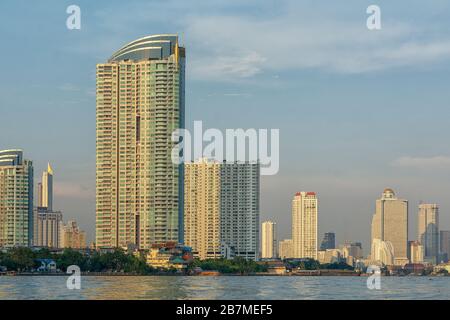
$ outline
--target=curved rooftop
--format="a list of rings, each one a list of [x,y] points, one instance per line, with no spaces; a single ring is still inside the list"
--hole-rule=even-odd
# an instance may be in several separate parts
[[[156,59],[158,60],[166,58],[175,53],[178,47],[178,35],[174,34],[163,34],[159,35],[152,35],[137,39],[127,44],[114,53],[109,60],[109,62],[127,60],[141,60]]]
[[[12,149],[10,150],[0,150],[0,166],[7,166],[20,165],[22,164],[23,156],[23,151],[19,149]]]

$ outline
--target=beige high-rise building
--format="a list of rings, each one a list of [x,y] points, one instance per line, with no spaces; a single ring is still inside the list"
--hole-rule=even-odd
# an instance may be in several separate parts
[[[86,242],[86,235],[85,231],[80,230],[75,221],[67,221],[69,222],[65,225],[61,223],[61,230],[60,235],[61,239],[60,240],[61,248],[83,249],[87,247]]]
[[[172,149],[178,142],[172,140],[172,133],[177,129],[184,127],[184,87],[185,49],[179,46],[177,34],[147,36],[131,42],[112,55],[108,62],[97,65],[96,118],[96,242],[97,248],[125,247],[134,245],[141,249],[149,249],[152,244],[172,241],[183,243],[183,166],[174,164],[171,157]]]
[[[428,262],[436,264],[438,262],[439,254],[439,209],[438,205],[434,204],[419,204],[418,223],[418,241],[423,245],[424,251],[424,260]]]
[[[42,182],[38,184],[38,207],[42,208],[46,208],[48,211],[52,211],[53,207],[53,170],[51,167],[50,163],[47,164],[47,170],[43,172],[42,177]]]
[[[285,239],[280,241],[279,240],[278,253],[278,257],[282,259],[286,259],[294,257],[293,256],[293,252],[292,254],[293,248],[293,243],[292,239]]]
[[[276,223],[271,221],[264,221],[262,224],[262,230],[261,235],[262,233],[261,252],[261,258],[265,259],[277,258],[277,244],[276,227]]]
[[[297,192],[292,202],[292,229],[293,251],[293,258],[308,258],[317,259],[318,211],[318,200],[315,192]]]
[[[6,150],[0,151],[0,247],[22,247],[31,246],[33,241],[33,166],[32,161],[23,159],[23,150],[13,149],[15,150]]]
[[[393,248],[394,260],[394,265],[404,265],[409,262],[408,255],[408,201],[396,197],[395,192],[391,189],[385,189],[381,198],[376,201],[376,211],[372,219],[372,233],[371,237],[373,246],[375,239],[391,243]]]
[[[216,259],[221,257],[220,218],[220,180],[221,164],[216,162],[210,162],[206,159],[202,159],[197,162],[185,164],[185,181],[184,185],[185,189],[184,194],[185,198],[184,205],[184,227],[185,231],[184,235],[185,245],[192,247],[194,256],[204,259]]]

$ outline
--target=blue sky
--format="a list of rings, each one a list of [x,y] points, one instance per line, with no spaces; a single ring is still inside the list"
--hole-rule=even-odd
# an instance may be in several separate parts
[[[449,148],[450,54],[450,3],[446,1],[373,1],[351,0],[343,2],[317,1],[80,1],[39,1],[3,0],[0,4],[0,33],[2,37],[0,68],[0,149],[20,147],[35,162],[36,176],[50,160],[55,170],[55,206],[64,211],[65,219],[76,218],[93,239],[95,219],[95,65],[104,61],[122,45],[145,35],[161,33],[178,33],[187,51],[187,80],[186,93],[187,127],[195,120],[203,120],[205,128],[280,128],[280,171],[278,175],[262,178],[262,218],[278,221],[280,237],[290,237],[291,198],[297,190],[317,191],[320,202],[319,232],[335,231],[339,242],[346,240],[362,241],[368,250],[373,204],[385,187],[394,188],[400,197],[410,200],[410,238],[415,239],[418,201],[435,202],[441,204],[441,229],[450,229],[450,152]],[[374,3],[381,7],[382,30],[370,32],[366,27],[366,7]],[[68,30],[66,8],[72,4],[80,5],[82,16],[81,30]]]

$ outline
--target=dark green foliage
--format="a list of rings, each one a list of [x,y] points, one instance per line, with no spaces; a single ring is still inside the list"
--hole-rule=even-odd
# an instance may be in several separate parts
[[[140,275],[152,273],[154,270],[146,264],[145,259],[127,253],[121,249],[117,249],[111,252],[103,253],[95,252],[90,256],[73,249],[65,249],[61,254],[52,253],[47,249],[41,249],[38,251],[33,251],[28,248],[14,248],[5,253],[0,252],[0,266],[6,266],[8,270],[23,272],[35,269],[41,265],[36,259],[51,259],[55,261],[58,269],[65,272],[68,266],[72,265],[76,265],[80,267],[81,271],[96,272],[122,272],[140,274]]]
[[[240,257],[238,257],[231,260],[227,259],[210,259],[199,261],[201,260],[196,260],[193,262],[192,267],[199,267],[203,270],[214,270],[225,274],[229,273],[246,274],[260,272],[267,272],[267,266],[258,264],[254,261],[246,260]]]

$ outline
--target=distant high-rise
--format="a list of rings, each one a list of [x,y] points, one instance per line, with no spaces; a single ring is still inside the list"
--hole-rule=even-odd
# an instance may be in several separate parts
[[[0,152],[0,247],[31,246],[33,239],[33,166],[32,161],[23,159],[23,150],[5,150]]]
[[[61,211],[53,211],[53,170],[49,163],[47,166],[47,170],[42,173],[42,182],[38,184],[38,207],[34,209],[34,238],[33,245],[38,247],[59,248],[60,246],[60,234],[61,224],[63,219]]]
[[[261,232],[262,236],[261,249],[261,258],[277,258],[277,244],[276,227],[276,223],[271,221],[264,221],[262,224],[262,228]]]
[[[443,231],[440,231],[440,250],[441,256],[440,254],[441,260],[443,260],[445,262],[449,260],[450,258],[450,231],[445,230],[441,230]]]
[[[372,245],[374,244],[374,240],[377,239],[392,244],[394,257],[394,265],[403,265],[409,263],[408,254],[408,201],[406,200],[398,199],[392,189],[385,189],[381,199],[376,200],[376,211],[372,219]]]
[[[185,164],[184,201],[185,205],[184,216],[184,232],[185,244],[192,247],[194,254],[202,259],[224,257],[228,258],[241,257],[250,260],[257,260],[259,253],[259,163],[254,163],[210,162],[206,159],[200,159],[198,162]]]
[[[171,152],[177,142],[172,142],[172,134],[176,129],[184,127],[185,48],[179,46],[178,35],[167,34],[147,36],[131,42],[114,53],[107,63],[97,64],[96,119],[96,243],[98,248],[124,247],[135,245],[141,249],[148,249],[153,244],[171,241],[183,242],[183,167],[172,163]]]
[[[425,260],[432,263],[437,263],[439,255],[439,209],[438,205],[434,204],[419,204],[418,223],[418,241],[422,244],[424,248],[424,252]]]
[[[336,246],[335,241],[335,233],[331,232],[329,232],[324,234],[324,237],[321,243],[320,250],[335,249]]]
[[[362,245],[360,242],[356,242],[346,241],[342,246],[341,252],[342,250],[344,258],[346,258],[349,256],[353,257],[355,259],[359,259],[363,258],[363,252]]]
[[[279,241],[278,252],[278,254],[279,258],[284,259],[292,258],[293,256],[293,243],[292,239],[286,239]]]
[[[318,200],[315,192],[297,192],[292,202],[292,229],[293,251],[293,258],[308,258],[317,259],[317,248],[318,216]]]
[[[42,208],[38,207],[34,209],[35,211],[35,219],[34,240],[33,245],[38,247],[59,248],[60,246],[60,232],[61,224],[63,220],[62,213],[59,211],[49,211]]]
[[[409,241],[409,243],[410,249],[409,247],[410,253],[410,262],[413,263],[423,263],[424,261],[424,248],[419,241]]]
[[[64,225],[64,224],[61,225],[60,242],[60,248],[64,248],[83,249],[87,247],[86,242],[86,233],[79,228],[76,222],[72,220],[73,221],[68,221],[68,223]]]
[[[185,164],[184,203],[184,236],[185,244],[193,249],[193,254],[201,259],[213,259],[221,257],[220,216],[220,192],[221,188],[220,181],[221,164],[216,162],[208,162],[207,159],[202,159],[197,162]]]
[[[50,165],[50,163],[48,163],[47,167],[47,171],[44,171],[42,175],[42,182],[38,184],[38,207],[42,208],[46,208],[49,211],[51,211],[53,207],[53,170]]]

